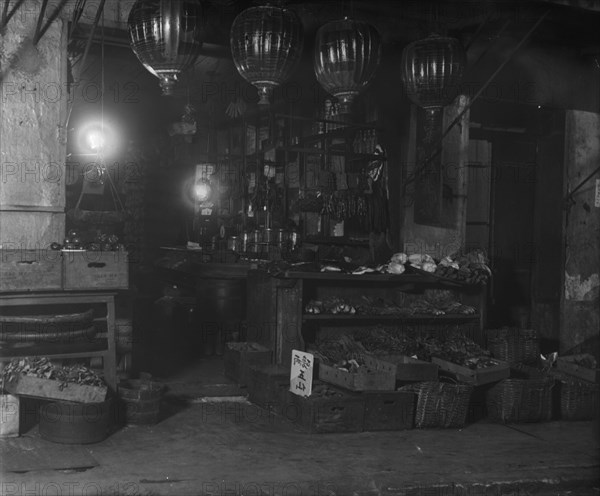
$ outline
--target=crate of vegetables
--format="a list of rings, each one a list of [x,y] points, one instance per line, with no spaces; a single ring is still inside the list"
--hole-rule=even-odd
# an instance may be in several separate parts
[[[401,430],[412,429],[414,425],[415,416],[416,394],[411,391],[366,391],[361,393],[365,401],[364,431]]]
[[[597,366],[597,362],[593,355],[587,354],[577,354],[557,358],[557,369],[561,371],[584,380],[595,383],[600,382],[600,370]]]
[[[496,382],[510,377],[510,364],[487,356],[477,357],[439,357],[434,356],[431,361],[440,367],[441,370],[449,373],[459,381],[477,386]]]
[[[103,380],[93,371],[85,367],[78,365],[61,367],[53,364],[48,358],[43,357],[39,358],[30,358],[14,359],[2,370],[2,380],[6,391],[14,395],[53,400],[58,400],[83,403],[97,403],[105,401],[108,390]]]
[[[322,360],[318,362],[318,378],[322,381],[354,391],[381,390],[394,390],[396,381],[396,366],[391,363],[380,360],[372,356],[367,355],[363,355],[351,359],[329,364]]]
[[[250,342],[230,342],[226,344],[224,352],[224,367],[225,375],[243,386],[248,384],[250,371],[250,367],[259,367],[271,364],[272,354],[270,349],[258,343]]]
[[[314,381],[311,395],[303,398],[288,391],[286,401],[282,411],[284,418],[309,433],[354,433],[363,431],[365,411],[365,401],[362,395],[345,391],[320,381]]]
[[[376,355],[379,360],[392,364],[395,368],[395,372],[396,380],[400,382],[410,382],[433,381],[437,380],[438,376],[439,364],[428,362],[404,355],[398,355],[390,354],[388,355]]]

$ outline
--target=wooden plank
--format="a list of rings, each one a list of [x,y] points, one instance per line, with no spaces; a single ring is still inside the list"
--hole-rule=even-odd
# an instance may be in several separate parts
[[[60,381],[27,376],[20,376],[16,380],[5,383],[5,387],[8,392],[15,395],[46,399],[51,399],[84,403],[96,403],[103,402],[106,398],[107,390],[107,386],[92,386],[70,383],[63,385]]]
[[[289,367],[291,364],[292,349],[304,350],[305,344],[302,335],[302,280],[297,280],[293,287],[278,288],[277,293],[277,316],[276,359],[277,363]]]

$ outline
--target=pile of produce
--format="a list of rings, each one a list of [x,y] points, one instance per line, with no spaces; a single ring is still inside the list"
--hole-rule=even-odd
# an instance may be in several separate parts
[[[430,360],[430,357],[428,341],[433,338],[398,333],[397,330],[380,327],[362,329],[354,333],[354,338],[369,352],[377,355],[396,354],[415,357],[425,360]]]
[[[93,371],[81,365],[67,366],[57,366],[51,363],[49,359],[45,357],[14,359],[2,370],[2,384],[6,382],[11,382],[20,376],[27,376],[55,380],[60,382],[59,389],[62,390],[71,383],[80,385],[97,386],[101,387],[105,385],[103,380]]]
[[[335,297],[328,297],[321,300],[310,300],[305,308],[305,312],[309,314],[356,314],[356,308],[341,298]]]
[[[460,254],[445,257],[438,262],[429,254],[415,254],[397,253],[393,255],[388,263],[382,271],[392,274],[401,274],[405,272],[407,268],[412,268],[432,274],[447,279],[468,284],[476,284],[485,283],[491,275],[491,273],[486,256],[481,250],[474,250],[464,255]]]
[[[326,364],[346,371],[353,372],[364,366],[364,356],[367,352],[361,344],[348,335],[343,335],[336,339],[320,340],[313,351],[314,357],[321,362]]]

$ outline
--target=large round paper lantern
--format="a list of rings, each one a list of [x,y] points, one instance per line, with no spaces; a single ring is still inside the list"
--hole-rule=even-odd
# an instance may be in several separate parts
[[[401,66],[402,72],[402,78],[408,98],[420,107],[432,113],[437,112],[450,103],[456,95],[461,82],[466,62],[466,54],[460,42],[454,38],[434,35],[411,43],[403,49]]]
[[[356,96],[370,83],[379,64],[381,53],[381,39],[377,30],[370,23],[345,18],[327,23],[319,28],[316,37],[314,61],[314,68],[317,79],[323,88],[338,99],[341,113],[349,113],[351,105]]]
[[[273,89],[283,83],[290,77],[298,62],[302,53],[303,37],[303,28],[299,18],[292,10],[269,5],[250,7],[243,11],[235,18],[230,31],[231,49],[234,63],[238,71],[243,78],[258,89],[261,104],[267,104]]]
[[[173,94],[173,88],[180,74],[191,67],[194,63],[202,46],[203,26],[203,14],[201,2],[194,0],[137,0],[132,7],[128,19],[128,24],[132,50],[146,69],[160,80],[160,84],[163,94],[168,95]]]

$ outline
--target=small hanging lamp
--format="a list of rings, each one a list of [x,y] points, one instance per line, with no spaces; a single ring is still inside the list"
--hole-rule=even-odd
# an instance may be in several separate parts
[[[316,36],[314,60],[314,70],[318,81],[324,89],[338,99],[340,106],[340,113],[348,114],[354,99],[371,81],[379,64],[381,55],[381,39],[378,31],[370,23],[346,18],[330,22],[320,27]]]
[[[426,110],[430,118],[451,102],[461,82],[466,63],[466,54],[458,39],[433,34],[428,37],[411,43],[405,47],[402,54],[401,69],[401,75],[408,98],[417,105]]]
[[[198,55],[202,45],[203,27],[203,15],[201,3],[197,0],[137,0],[132,7],[128,19],[128,25],[132,50],[147,70],[159,79],[163,95],[172,95],[175,84],[180,74],[192,66]]]
[[[301,57],[303,42],[303,28],[299,17],[291,10],[270,5],[262,5],[249,8],[243,11],[235,18],[230,31],[230,37],[231,49],[234,63],[238,71],[243,78],[258,89],[259,97],[259,104],[268,104],[270,95],[273,89],[287,80],[291,75]]]

